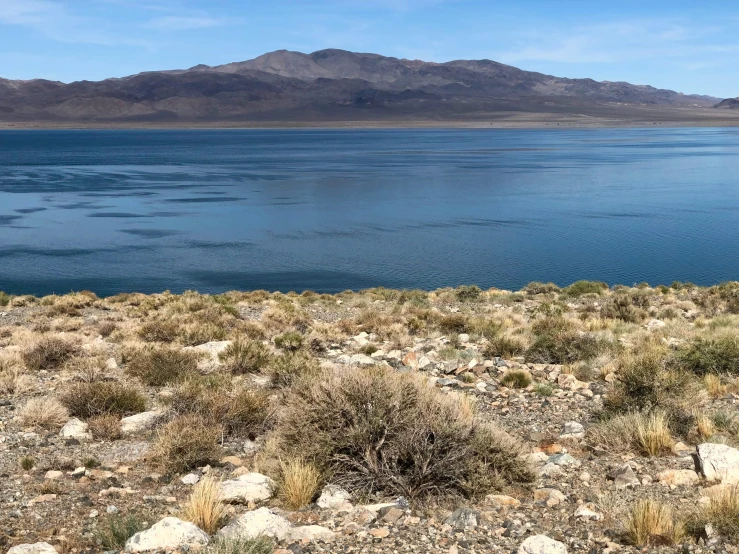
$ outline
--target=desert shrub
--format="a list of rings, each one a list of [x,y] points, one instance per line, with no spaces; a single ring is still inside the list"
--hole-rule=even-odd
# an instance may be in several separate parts
[[[455,292],[457,300],[461,302],[473,302],[479,300],[482,293],[482,290],[476,285],[463,285],[458,287]]]
[[[673,358],[672,363],[677,368],[686,370],[701,376],[709,374],[717,375],[724,374],[739,375],[739,335],[727,334],[716,338],[697,338],[687,346],[679,350]]]
[[[223,327],[217,324],[209,322],[199,323],[185,326],[180,333],[181,338],[181,342],[187,346],[195,346],[215,341],[224,341],[227,337],[227,330]]]
[[[212,542],[208,546],[204,551],[204,554],[272,554],[274,547],[274,543],[269,537],[259,537],[255,538],[241,538],[229,539],[217,538]]]
[[[650,456],[658,456],[670,451],[674,443],[671,436],[666,415],[662,412],[658,411],[654,411],[636,420],[635,433],[636,441],[642,452]]]
[[[300,378],[314,376],[320,372],[320,364],[315,358],[307,354],[297,352],[295,353],[286,353],[272,358],[267,368],[267,373],[270,377],[272,385],[276,387],[289,387]]]
[[[627,537],[630,543],[637,546],[673,546],[683,538],[685,531],[683,524],[676,518],[671,507],[652,499],[643,499],[633,506],[624,524]]]
[[[507,359],[521,355],[526,351],[526,346],[522,340],[515,337],[505,335],[502,335],[489,339],[484,348],[483,353],[485,357],[490,358],[499,357]]]
[[[205,476],[195,485],[191,494],[184,508],[184,519],[193,523],[210,535],[214,534],[222,525],[226,516],[226,507],[222,501],[220,489],[220,482],[209,476]]]
[[[74,382],[64,390],[61,396],[61,400],[73,416],[85,419],[111,414],[120,417],[132,415],[146,410],[146,399],[142,392],[133,387],[112,381]]]
[[[624,295],[620,294],[611,298],[602,305],[599,315],[603,318],[618,319],[630,323],[638,323],[644,320],[648,315],[646,311],[641,308],[634,305],[634,297],[631,295]]]
[[[556,316],[552,317],[546,317],[534,323],[531,328],[537,337],[525,353],[526,361],[534,363],[545,363],[566,364],[595,358],[601,354],[615,348],[613,344],[592,334],[578,332],[573,323],[562,317]]]
[[[11,301],[12,297],[6,293],[2,291],[0,291],[0,306],[4,307],[9,305],[10,301]]]
[[[523,483],[533,480],[531,469],[521,456],[520,444],[496,428],[481,424],[471,416],[468,406],[457,398],[444,395],[415,374],[399,374],[387,368],[376,368],[324,374],[319,378],[292,388],[287,396],[275,434],[284,458],[300,457],[331,476],[333,482],[366,495],[402,495],[411,499],[446,495],[477,496],[499,487],[504,483]]]
[[[41,340],[22,354],[23,361],[28,369],[35,370],[45,370],[58,368],[60,366],[78,352],[78,347],[64,339],[56,337],[49,337]]]
[[[468,316],[461,314],[449,314],[440,318],[437,325],[440,331],[449,334],[454,333],[458,334],[470,331],[470,322]]]
[[[54,397],[46,396],[47,397],[32,398],[19,408],[17,415],[18,420],[22,425],[30,427],[35,427],[53,430],[61,428],[69,419],[69,414],[65,406]]]
[[[88,421],[89,430],[93,437],[100,440],[106,440],[111,441],[119,439],[122,435],[121,424],[121,420],[120,416],[113,414],[106,414],[98,416],[91,417]]]
[[[505,373],[501,379],[501,383],[507,387],[519,389],[523,389],[529,386],[532,381],[531,374],[525,370],[510,370]]]
[[[180,331],[180,327],[176,322],[168,320],[156,320],[148,322],[141,326],[138,332],[139,337],[146,342],[157,342],[170,343],[174,341],[178,338]]]
[[[145,530],[147,526],[141,517],[135,514],[125,515],[117,514],[113,514],[105,517],[96,530],[95,536],[102,547],[106,550],[121,550],[132,536],[141,531]]]
[[[694,530],[696,535],[702,534],[707,525],[711,526],[719,536],[733,543],[739,539],[739,485],[730,485],[722,488],[716,492],[709,495],[708,500],[689,523],[689,527]]]
[[[667,418],[664,412],[657,411],[653,412],[636,412],[623,415],[614,416],[596,424],[588,430],[588,438],[592,444],[613,451],[618,451],[624,449],[638,451],[648,456],[658,456],[670,450],[673,444]]]
[[[260,371],[267,366],[270,360],[270,354],[267,348],[263,344],[252,341],[239,340],[234,342],[225,350],[219,356],[231,373],[238,374],[255,373]]]
[[[26,455],[19,459],[19,465],[23,471],[28,471],[32,470],[36,463],[36,460],[31,456]]]
[[[128,373],[138,378],[148,386],[163,386],[179,382],[194,374],[197,370],[197,354],[174,348],[145,348],[133,352],[128,360],[126,369]]]
[[[242,389],[231,395],[228,400],[228,408],[220,420],[227,435],[248,436],[260,434],[263,430],[269,415],[269,399],[266,392],[246,389]]]
[[[221,437],[221,430],[219,426],[212,423],[195,414],[188,414],[176,417],[166,425],[160,429],[152,446],[150,458],[154,464],[169,472],[176,473],[184,472],[213,462],[219,459],[222,454],[222,450],[218,442]]]
[[[274,338],[274,343],[276,347],[289,352],[295,352],[299,350],[303,347],[304,339],[302,335],[294,331],[289,331]]]
[[[321,473],[311,464],[299,458],[295,458],[287,461],[282,461],[280,467],[280,475],[278,485],[278,496],[286,507],[291,510],[298,510],[310,504],[316,495],[322,480]]]
[[[552,396],[554,392],[554,389],[552,385],[548,383],[538,383],[535,388],[535,392],[541,396],[548,397]]]
[[[529,295],[533,295],[553,293],[562,291],[560,287],[553,283],[531,282],[522,289],[522,293],[523,292]]]
[[[564,295],[571,297],[579,297],[586,294],[595,294],[600,295],[609,288],[606,283],[594,281],[581,280],[574,283],[564,289]]]
[[[98,332],[102,337],[106,338],[110,336],[114,332],[117,330],[117,326],[114,322],[110,321],[103,321],[98,326]]]

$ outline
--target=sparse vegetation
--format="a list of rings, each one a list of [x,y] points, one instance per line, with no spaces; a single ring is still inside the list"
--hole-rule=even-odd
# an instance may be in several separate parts
[[[311,464],[299,458],[294,458],[287,461],[282,461],[280,465],[279,496],[283,503],[288,509],[297,510],[306,506],[313,500],[317,493],[322,480],[321,473]]]
[[[506,386],[511,388],[524,389],[528,387],[532,383],[532,379],[530,373],[524,370],[510,370],[505,373],[501,379],[501,383]]]
[[[119,418],[135,414],[146,410],[146,399],[140,390],[129,385],[110,381],[74,382],[62,393],[61,398],[62,402],[73,416],[85,419],[108,415],[114,415]]]
[[[148,348],[135,351],[128,360],[127,371],[147,385],[152,386],[164,386],[180,382],[186,379],[197,371],[197,356],[193,353],[174,348]]]
[[[56,430],[60,429],[69,420],[69,413],[63,404],[55,398],[47,395],[46,397],[34,398],[29,399],[18,411],[17,417],[21,424],[28,427]]]
[[[238,374],[257,373],[266,367],[270,360],[270,354],[266,347],[260,343],[252,341],[239,340],[230,345],[220,356],[221,360],[225,363],[227,368],[231,373]]]
[[[221,456],[222,452],[219,442],[221,435],[219,427],[195,414],[184,414],[176,417],[170,422],[159,430],[152,446],[152,451],[150,457],[153,462],[164,470],[175,473],[182,472],[214,462]]]
[[[64,339],[55,337],[48,337],[41,340],[23,353],[23,360],[27,368],[33,371],[54,369],[58,368],[65,362],[78,352],[78,347]]]
[[[104,550],[119,550],[123,548],[127,540],[137,533],[146,529],[149,526],[143,521],[141,517],[135,514],[124,515],[118,514],[113,514],[105,517],[100,523],[95,533],[97,540]]]
[[[671,546],[676,544],[683,538],[685,531],[683,523],[677,520],[671,507],[658,501],[650,499],[644,499],[635,504],[631,510],[625,523],[627,537],[630,543],[639,546]]]
[[[222,501],[219,481],[209,476],[204,476],[195,486],[184,508],[183,514],[185,519],[190,521],[209,534],[214,534],[223,524],[227,513],[226,507]]]
[[[243,538],[239,539],[223,539],[217,538],[204,550],[204,554],[272,554],[274,547],[274,543],[269,537],[257,537],[259,538],[247,539]]]

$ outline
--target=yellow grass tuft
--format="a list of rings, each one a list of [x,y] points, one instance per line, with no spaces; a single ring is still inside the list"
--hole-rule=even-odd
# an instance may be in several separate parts
[[[27,401],[25,405],[20,408],[18,412],[17,417],[22,425],[36,428],[36,427],[55,430],[60,428],[69,420],[69,414],[66,408],[54,397],[46,396],[47,397],[33,398]]]
[[[226,508],[222,500],[220,489],[220,482],[213,477],[207,476],[195,485],[186,505],[184,509],[184,518],[193,523],[209,534],[213,534],[219,529],[223,522],[226,515]]]
[[[671,436],[666,415],[662,412],[655,412],[642,417],[634,419],[636,426],[635,430],[637,443],[644,453],[650,456],[657,456],[666,451],[669,451],[674,443]]]
[[[671,546],[679,542],[685,534],[684,524],[676,518],[671,507],[651,499],[645,499],[638,502],[631,510],[625,523],[628,540],[636,546],[657,545]]]
[[[317,492],[321,482],[321,473],[312,465],[299,458],[289,460],[281,462],[281,470],[279,492],[279,497],[288,509],[297,510],[306,506],[311,503]]]

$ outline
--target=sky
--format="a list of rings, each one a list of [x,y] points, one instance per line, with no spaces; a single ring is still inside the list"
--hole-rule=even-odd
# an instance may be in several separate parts
[[[621,0],[614,2],[595,0],[295,0],[0,0],[0,77],[12,79],[43,78],[67,82],[119,77],[150,70],[187,68],[201,63],[212,65],[241,61],[278,49],[310,52],[328,47],[438,62],[460,59],[490,59],[526,69],[564,77],[587,77],[599,80],[624,81],[725,98],[739,96],[739,73],[736,61],[739,54],[739,3],[732,0]]]

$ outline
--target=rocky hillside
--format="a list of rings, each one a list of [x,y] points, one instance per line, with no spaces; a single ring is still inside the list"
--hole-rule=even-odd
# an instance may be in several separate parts
[[[722,101],[716,105],[716,108],[723,109],[739,109],[739,98],[729,98]]]
[[[739,541],[739,382],[739,282],[706,289],[678,283],[670,287],[608,288],[601,283],[579,282],[565,289],[537,282],[518,292],[463,287],[432,292],[378,289],[336,295],[251,293],[160,295],[126,294],[104,299],[87,292],[60,297],[0,296],[0,474],[4,480],[0,505],[0,548],[10,554],[203,551],[209,554],[385,552],[562,554],[568,552],[737,552]]]
[[[322,50],[311,54],[283,51],[268,53],[253,60],[214,67],[199,65],[187,70],[152,72],[97,82],[82,81],[68,84],[43,80],[19,81],[0,80],[0,119],[8,121],[184,121],[259,121],[390,119],[397,118],[484,119],[492,113],[508,111],[563,113],[580,113],[589,106],[711,107],[718,99],[620,82],[599,82],[589,79],[566,79],[522,70],[488,60],[462,60],[445,63],[435,63],[335,50]]]

